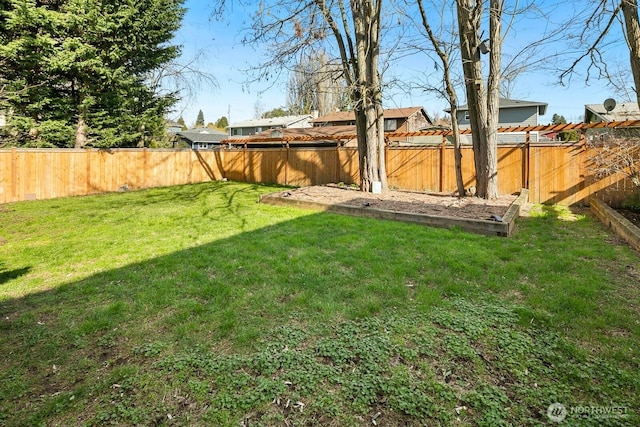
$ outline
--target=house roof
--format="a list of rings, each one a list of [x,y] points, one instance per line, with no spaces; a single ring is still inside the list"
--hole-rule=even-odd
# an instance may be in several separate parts
[[[312,115],[289,115],[291,116],[286,116],[270,118],[257,119],[253,119],[237,122],[229,126],[229,128],[244,128],[267,127],[265,128],[274,127],[283,127],[285,128],[302,121],[311,119]]]
[[[526,107],[530,107],[534,106],[538,108],[539,115],[545,115],[548,104],[546,103],[533,101],[523,100],[517,100],[504,98],[500,98],[499,103],[499,109],[513,108]],[[468,111],[468,104],[465,104],[458,107],[458,111]],[[450,113],[450,108],[448,108],[443,111]]]
[[[607,112],[603,104],[589,104],[585,105],[585,116],[584,118],[586,123],[601,121],[607,122],[616,121],[640,120],[640,109],[637,103],[631,102],[624,102],[622,103],[618,103],[612,111]]]
[[[197,129],[190,129],[185,131],[177,132],[176,135],[192,142],[192,143],[207,142],[219,142],[224,139],[228,138],[228,133],[220,131],[216,129],[204,128],[199,128]]]
[[[354,136],[356,133],[356,127],[352,125],[350,126],[324,126],[308,128],[293,128],[277,129],[282,135],[282,139],[305,137],[308,137],[310,142],[316,141],[325,137],[330,139],[341,138],[348,138]],[[230,138],[234,140],[240,139],[245,140],[258,141],[262,138],[273,138],[272,132],[275,130],[269,129],[255,134],[249,137],[239,138]],[[281,141],[276,141],[277,145],[281,144]]]
[[[424,109],[419,106],[414,107],[409,107],[390,109],[385,109],[383,113],[384,119],[405,118],[410,117],[418,112],[422,112],[429,121],[432,121]],[[352,111],[335,111],[313,120],[312,123],[341,122],[355,121],[355,113]]]

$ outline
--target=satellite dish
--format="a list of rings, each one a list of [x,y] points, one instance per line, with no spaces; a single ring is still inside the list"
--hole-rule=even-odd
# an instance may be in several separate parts
[[[611,112],[616,106],[616,102],[614,99],[610,98],[609,98],[605,100],[603,104],[605,109],[607,112]]]

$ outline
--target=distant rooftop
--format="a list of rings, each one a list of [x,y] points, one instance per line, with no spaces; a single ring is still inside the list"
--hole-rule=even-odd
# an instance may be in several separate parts
[[[178,132],[177,131],[176,135],[195,143],[200,142],[218,142],[228,137],[227,133],[216,129],[206,128],[196,128]]]
[[[279,117],[258,119],[250,119],[234,123],[229,126],[231,128],[248,128],[263,127],[267,128],[284,127],[288,127],[296,123],[311,119],[312,115],[291,115]]]
[[[607,122],[616,121],[640,120],[640,109],[637,103],[633,102],[621,102],[616,104],[615,108],[611,111],[607,112],[603,104],[589,104],[585,105],[585,122],[588,123],[603,121]]]
[[[331,112],[319,118],[312,120],[312,123],[339,122],[344,122],[355,121],[355,113],[352,111],[338,111],[334,112]],[[406,118],[411,116],[417,112],[423,110],[423,107],[417,106],[415,107],[409,107],[389,109],[384,109],[383,115],[384,119]],[[425,110],[424,114],[429,117]]]

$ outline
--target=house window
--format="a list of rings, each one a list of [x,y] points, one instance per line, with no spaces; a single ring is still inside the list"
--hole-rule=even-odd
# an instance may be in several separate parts
[[[197,143],[196,146],[197,149],[208,149],[208,144],[206,143]]]
[[[464,119],[465,117],[465,120],[469,121],[470,119],[469,113],[467,110],[465,113]]]
[[[263,128],[262,130],[262,127],[257,127],[256,129],[256,133],[261,132],[262,132]]]
[[[384,130],[387,131],[395,131],[397,128],[397,119],[386,119],[388,120],[384,120]]]

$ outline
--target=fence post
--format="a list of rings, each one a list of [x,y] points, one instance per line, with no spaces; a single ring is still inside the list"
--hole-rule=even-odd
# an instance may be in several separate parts
[[[6,200],[12,202],[20,200],[16,197],[17,188],[17,151],[14,146],[11,151],[11,199]]]
[[[526,131],[525,147],[524,148],[523,165],[522,187],[527,189],[529,188],[530,154],[530,131]]]
[[[389,187],[388,174],[388,170],[389,146],[389,137],[385,136],[384,137],[384,160],[385,174],[387,174],[386,180],[387,182],[387,187]]]
[[[86,179],[85,194],[89,194],[92,192],[91,175],[91,161],[92,157],[91,153],[91,149],[85,149],[86,157]]]
[[[442,141],[440,149],[440,154],[439,177],[439,191],[442,192],[444,191],[444,168],[446,149],[446,138],[443,133],[442,140]]]
[[[289,185],[288,178],[288,172],[290,157],[290,150],[289,141],[285,141],[285,151],[286,149],[285,158],[285,185]]]
[[[340,176],[341,172],[340,157],[340,145],[341,147],[340,139],[337,140],[336,151],[336,177],[335,175],[336,180],[336,184],[340,182],[341,182]],[[385,162],[386,160],[386,155],[385,157]]]
[[[247,143],[245,142],[243,146],[243,182],[248,182],[247,175],[247,154],[248,156],[247,149]]]
[[[581,191],[585,188],[591,184],[586,182],[587,157],[586,136],[586,129],[582,128],[581,127],[579,135],[579,146],[580,146],[578,162],[578,174],[579,176],[578,191]]]
[[[147,183],[148,179],[149,173],[148,174],[149,158],[149,153],[146,147],[144,147],[143,150],[143,162],[144,166],[143,171],[143,182]]]

